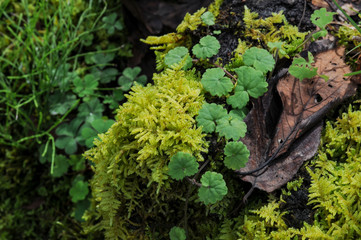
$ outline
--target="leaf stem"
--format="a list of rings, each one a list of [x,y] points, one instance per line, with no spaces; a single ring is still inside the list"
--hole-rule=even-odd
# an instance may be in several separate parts
[[[221,66],[215,63],[213,63],[213,65],[223,70],[226,74],[228,76],[233,79],[233,84],[237,83],[237,79],[229,72]]]
[[[193,185],[195,185],[199,187],[202,186],[200,183],[196,182],[196,180],[198,177],[200,173],[204,168],[210,161],[208,158],[207,162],[206,160],[199,169],[198,171],[192,179],[191,179],[187,177],[187,178],[192,184],[189,188],[187,193],[186,198],[184,210],[184,228],[186,233],[187,239],[189,239],[188,228],[188,222],[187,224],[188,218],[187,212],[188,208],[188,204],[190,195],[193,189]],[[197,185],[198,184],[200,185]]]

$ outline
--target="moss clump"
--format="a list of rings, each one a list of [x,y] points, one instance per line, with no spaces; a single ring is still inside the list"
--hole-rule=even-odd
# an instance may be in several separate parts
[[[106,239],[140,239],[147,231],[154,230],[147,224],[151,222],[160,223],[170,221],[175,217],[170,208],[171,201],[182,197],[183,187],[176,187],[175,184],[180,185],[167,177],[167,166],[171,156],[179,151],[191,153],[200,161],[204,160],[201,153],[207,151],[207,146],[200,128],[196,127],[194,117],[198,112],[203,102],[203,96],[201,92],[201,85],[197,76],[192,71],[172,70],[168,69],[154,76],[154,85],[149,85],[145,87],[138,85],[132,88],[132,92],[127,97],[129,101],[119,108],[116,118],[116,123],[109,129],[107,133],[100,136],[101,140],[96,142],[96,147],[86,152],[85,156],[94,163],[94,177],[91,183],[93,192],[93,196],[97,203],[96,209],[101,217],[101,228],[105,230]]]

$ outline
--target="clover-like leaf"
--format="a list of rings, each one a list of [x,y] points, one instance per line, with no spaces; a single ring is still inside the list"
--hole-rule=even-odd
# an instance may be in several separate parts
[[[215,17],[213,13],[208,11],[206,12],[201,15],[201,19],[206,25],[210,26],[215,24]]]
[[[249,96],[247,92],[242,89],[242,87],[236,86],[234,95],[228,97],[227,100],[227,104],[231,105],[234,109],[235,108],[241,109],[246,106],[249,101]]]
[[[101,118],[104,108],[103,104],[101,104],[98,98],[93,98],[79,105],[78,111],[77,118],[85,120],[85,121],[90,123],[91,122],[98,118]]]
[[[105,104],[109,104],[109,108],[112,109],[117,109],[115,108],[119,107],[121,101],[125,98],[122,90],[118,89],[114,89],[116,90],[113,90],[113,94],[112,95],[108,95],[104,97],[104,99],[103,103]]]
[[[174,228],[173,226],[169,233],[170,240],[185,240],[186,238],[185,230],[183,228],[177,227],[175,226]]]
[[[83,178],[78,178],[80,177],[76,178],[75,178],[72,183],[72,187],[70,189],[69,193],[72,198],[72,201],[75,203],[81,200],[84,200],[89,192],[88,183],[84,181],[83,182]]]
[[[310,19],[312,23],[319,27],[319,28],[323,29],[325,28],[327,24],[331,23],[333,20],[333,15],[337,14],[334,12],[329,12],[324,8],[322,8],[318,10],[315,10]]]
[[[75,87],[73,91],[78,94],[79,97],[83,97],[87,95],[92,95],[97,87],[98,85],[99,84],[97,79],[91,74],[87,74],[84,78],[85,79],[81,79],[80,77],[75,78],[74,81],[74,85]]]
[[[95,145],[92,143],[99,133],[103,133],[107,131],[114,122],[113,120],[97,119],[96,119],[90,123],[91,127],[85,127],[81,129],[81,135],[82,137],[85,141],[85,145],[89,148]]]
[[[190,56],[187,48],[180,46],[182,47],[177,47],[169,51],[166,55],[164,59],[164,63],[169,67],[173,66],[172,65],[181,63],[181,61],[186,57],[183,69],[186,70],[192,67],[192,60]]]
[[[102,18],[102,20],[105,24],[104,26],[107,30],[108,34],[110,34],[110,35],[114,33],[115,29],[122,30],[124,28],[120,20],[116,21],[117,15],[116,13],[113,13],[109,15]]]
[[[224,136],[227,139],[239,140],[242,137],[244,137],[247,130],[247,126],[244,122],[237,118],[233,118],[229,117],[227,118],[223,118],[217,121],[217,124],[216,131],[220,136]]]
[[[193,48],[192,50],[194,55],[198,58],[200,58],[204,59],[209,58],[217,54],[220,48],[220,46],[219,42],[215,37],[211,36],[208,35],[200,39],[200,43],[196,44]]]
[[[55,142],[55,146],[60,149],[64,149],[67,154],[74,154],[77,150],[77,138],[79,127],[83,122],[83,120],[78,118],[73,119],[68,125],[68,123],[64,123],[58,127],[57,126],[56,133],[58,137]]]
[[[127,68],[123,70],[123,75],[118,78],[118,83],[123,91],[128,91],[133,86],[134,82],[136,82],[142,85],[146,84],[147,78],[145,75],[138,76],[141,71],[141,69],[140,67],[136,67],[132,68],[128,67]]]
[[[233,86],[232,82],[228,77],[224,77],[225,74],[223,70],[219,68],[214,68],[210,69],[207,69],[205,73],[202,76],[201,82],[204,88],[213,96],[217,95],[218,96],[222,96],[232,91]]]
[[[216,127],[216,121],[217,121],[223,118],[227,118],[228,117],[227,112],[226,108],[225,110],[221,105],[218,105],[214,103],[211,104],[205,103],[199,111],[198,115],[196,118],[198,127],[202,126],[202,131],[208,133],[213,133]]]
[[[88,55],[88,57],[86,57],[86,61],[89,63],[93,63],[98,65],[97,66],[101,69],[105,68],[107,64],[114,60],[115,56],[115,54],[113,53],[105,53],[99,52],[97,53]]]
[[[85,158],[83,156],[79,155],[70,155],[68,162],[74,171],[80,171],[84,170],[86,166],[85,165]]]
[[[238,141],[239,142],[231,142],[227,143],[224,149],[224,152],[226,156],[224,162],[225,166],[233,170],[238,170],[243,167],[245,167],[245,166],[249,159],[250,153],[246,146],[242,142]]]
[[[199,189],[198,194],[199,197],[202,202],[207,205],[216,203],[218,201],[222,200],[225,195],[227,194],[228,190],[225,182],[222,175],[218,173],[209,171],[206,172],[206,173],[202,175],[202,177],[200,181],[202,185]]]
[[[60,177],[64,175],[68,170],[69,165],[68,160],[65,156],[60,154],[55,156],[54,167],[52,175],[54,177]]]
[[[60,91],[55,91],[54,94],[53,94],[49,96],[49,100],[50,104],[49,109],[51,115],[58,115],[58,114],[62,115],[66,113],[73,105],[76,101],[76,96],[73,94],[68,93],[68,94],[61,93]]]
[[[107,68],[105,69],[93,68],[91,72],[97,80],[98,78],[101,83],[108,83],[115,80],[117,75],[119,74],[118,70],[115,68]]]
[[[305,59],[301,57],[299,58],[295,58],[289,68],[289,73],[300,80],[301,82],[303,79],[310,78],[311,78],[317,75],[317,68],[316,68],[311,65],[314,61],[314,59],[312,53],[308,52],[308,61]]]
[[[267,90],[268,84],[265,79],[261,71],[259,71],[251,67],[243,66],[236,69],[234,70],[237,74],[238,78],[237,85],[235,91],[243,91],[241,90],[247,91],[250,96],[254,98],[257,98],[263,95]]]
[[[265,73],[272,70],[275,64],[275,61],[273,57],[269,52],[264,49],[261,49],[256,47],[252,47],[252,48],[246,50],[243,56],[243,60],[245,65],[249,66],[253,66],[255,69],[259,70],[263,73]]]
[[[168,166],[169,170],[168,172],[172,179],[180,180],[187,176],[191,176],[197,173],[199,165],[196,160],[191,154],[182,152],[179,152],[172,156]]]

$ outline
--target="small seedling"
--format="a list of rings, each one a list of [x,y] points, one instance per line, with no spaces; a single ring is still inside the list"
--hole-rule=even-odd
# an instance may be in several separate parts
[[[244,121],[237,118],[233,118],[229,116],[230,117],[224,118],[223,118],[217,121],[216,131],[221,137],[223,136],[228,140],[232,139],[236,141],[245,136],[246,130],[247,132],[247,126]]]
[[[72,202],[76,203],[77,202],[85,199],[89,192],[88,182],[85,182],[84,180],[84,176],[80,176],[80,175],[73,180],[72,185],[72,186],[69,191],[70,197],[71,195]]]
[[[232,82],[228,77],[224,77],[225,73],[222,69],[218,68],[210,68],[212,69],[207,69],[205,73],[202,76],[201,82],[204,88],[213,96],[223,96],[227,94],[232,91],[233,87],[233,83]]]
[[[172,228],[169,233],[170,240],[185,240],[186,238],[186,234],[184,229],[179,227],[172,227]]]
[[[212,12],[206,11],[208,12],[203,13],[201,17],[201,19],[206,25],[210,26],[215,24],[215,17]]]
[[[317,75],[317,68],[313,67],[312,64],[314,61],[313,55],[309,52],[308,53],[308,61],[305,59],[301,57],[299,58],[294,58],[294,59],[291,66],[289,68],[289,73],[300,80],[301,82],[303,79],[310,78],[311,78]]]
[[[233,170],[238,170],[241,168],[245,167],[245,166],[248,161],[250,153],[246,146],[241,142],[240,141],[238,142],[230,142],[226,144],[224,151],[226,157],[225,158],[224,162],[225,166]]]
[[[211,36],[206,36],[202,38],[201,38],[199,43],[194,46],[192,50],[194,55],[198,58],[203,59],[209,58],[217,54],[220,48],[220,45],[218,41],[215,37]]]
[[[202,127],[202,131],[206,133],[211,133],[215,131],[216,127],[216,122],[223,118],[227,118],[227,110],[225,109],[220,105],[214,104],[216,103],[210,103],[212,104],[205,103],[199,111],[198,115],[196,118],[197,123],[198,127]]]
[[[169,67],[171,67],[175,64],[178,64],[182,62],[185,57],[185,63],[183,69],[186,70],[192,67],[192,60],[190,56],[189,55],[188,49],[184,47],[176,47],[168,52],[165,57],[164,59],[164,63]]]
[[[252,66],[256,69],[262,71],[260,72],[265,73],[272,70],[275,64],[275,61],[270,53],[264,49],[262,49],[255,47],[253,47],[249,49],[244,53],[243,58],[244,64],[247,66]]]
[[[225,182],[223,178],[222,174],[214,172],[208,171],[206,173],[202,175],[202,177],[200,181],[202,185],[199,189],[198,194],[200,201],[207,205],[209,204],[213,204],[223,199],[223,197],[227,194],[228,190]]]
[[[188,153],[179,152],[173,156],[168,166],[169,168],[169,174],[173,179],[180,180],[187,176],[191,176],[197,173],[199,165],[196,161],[196,160],[192,155]]]

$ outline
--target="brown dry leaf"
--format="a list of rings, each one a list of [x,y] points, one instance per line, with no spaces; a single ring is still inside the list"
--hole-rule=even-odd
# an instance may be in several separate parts
[[[243,180],[253,183],[255,187],[268,192],[272,192],[291,180],[298,170],[302,163],[312,157],[316,152],[318,147],[321,129],[320,122],[327,112],[347,98],[355,94],[357,85],[348,78],[344,77],[344,74],[351,72],[349,67],[344,63],[344,48],[341,47],[336,49],[330,50],[320,53],[315,56],[315,67],[317,67],[319,75],[327,75],[329,78],[328,82],[318,76],[311,79],[306,79],[301,82],[293,76],[288,75],[280,79],[277,84],[277,90],[282,101],[283,109],[281,113],[277,125],[276,116],[271,116],[275,108],[275,95],[274,97],[276,83],[270,83],[270,89],[266,95],[255,103],[252,110],[245,120],[250,130],[242,141],[246,144],[251,153],[250,159],[245,168],[243,168],[238,172],[245,172],[253,170],[260,166],[272,157],[271,165],[258,172],[259,176],[255,177],[250,175],[243,177]]]
[[[329,5],[326,1],[322,0],[312,0],[312,4],[317,7],[322,8],[327,8],[327,10],[330,10]]]

